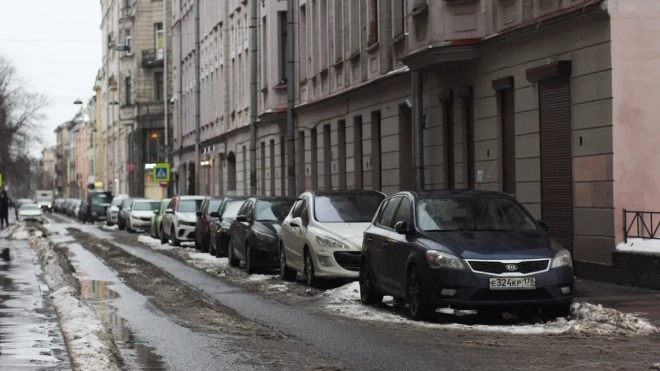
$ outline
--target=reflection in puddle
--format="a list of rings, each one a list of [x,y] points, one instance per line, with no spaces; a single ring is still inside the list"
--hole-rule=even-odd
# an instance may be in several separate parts
[[[135,337],[128,327],[126,320],[116,314],[116,308],[111,305],[111,301],[120,297],[118,293],[108,287],[112,285],[112,282],[93,280],[80,280],[81,293],[88,303],[94,307],[104,322],[112,327],[112,332],[116,343],[119,348],[126,363],[127,368],[133,370],[165,370],[166,368],[161,357],[154,352],[152,348],[147,345],[148,343]]]

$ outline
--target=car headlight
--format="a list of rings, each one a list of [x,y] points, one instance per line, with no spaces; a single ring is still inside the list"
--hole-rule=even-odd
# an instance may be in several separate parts
[[[277,237],[269,234],[264,233],[254,230],[254,233],[258,240],[268,243],[273,243],[277,242]]]
[[[350,249],[349,246],[333,238],[319,235],[316,236],[316,241],[319,246],[322,247],[334,249]]]
[[[448,268],[462,270],[467,270],[466,266],[461,259],[453,255],[445,253],[435,250],[429,250],[425,253],[427,258],[430,266],[437,269],[442,268]]]
[[[571,255],[569,251],[564,249],[557,253],[553,259],[552,260],[550,269],[558,268],[566,266],[568,266],[572,267],[572,260]]]

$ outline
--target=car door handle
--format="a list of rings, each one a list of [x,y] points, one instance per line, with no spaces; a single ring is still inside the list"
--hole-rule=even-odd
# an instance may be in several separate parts
[[[383,246],[386,250],[388,246],[388,242],[383,242]]]

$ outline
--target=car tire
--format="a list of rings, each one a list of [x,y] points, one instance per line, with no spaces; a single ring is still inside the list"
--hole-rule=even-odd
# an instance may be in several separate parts
[[[416,267],[412,266],[408,273],[406,283],[406,298],[408,303],[410,318],[416,321],[427,320],[433,313],[435,308],[432,306],[425,303],[424,301],[420,276]]]
[[[160,237],[161,245],[165,245],[168,241],[168,239],[165,234],[162,226],[161,224],[160,231]]]
[[[113,224],[110,219],[111,218],[107,217],[106,224],[106,226],[111,227]]]
[[[550,319],[563,318],[569,317],[572,313],[571,309],[572,303],[562,304],[548,307],[543,310],[543,314]]]
[[[228,249],[228,257],[229,265],[233,267],[239,267],[240,263],[240,261],[236,258],[234,256],[233,250],[234,250],[230,242]]]
[[[310,252],[307,249],[305,252],[305,272],[306,282],[308,286],[313,288],[318,287],[319,279],[315,277],[315,269],[312,257]]]
[[[204,240],[204,236],[202,236],[201,248],[201,252],[204,253],[209,253],[210,251],[210,240],[208,244],[206,244]]]
[[[124,226],[120,223],[118,223],[118,229],[121,231],[125,230],[125,226]]]
[[[362,304],[369,305],[378,304],[382,303],[383,297],[384,295],[380,293],[376,290],[373,282],[372,275],[368,264],[365,259],[361,264],[359,274],[360,296]]]
[[[172,243],[172,247],[173,246],[177,247],[180,246],[180,241],[177,239],[174,227],[172,227],[170,237]]]
[[[194,246],[195,250],[200,251],[201,253],[202,249],[201,244],[198,243],[197,238],[195,238]]]
[[[209,247],[208,251],[211,256],[217,257],[217,249],[218,248],[214,247],[214,243],[211,242],[211,238],[209,238]],[[217,242],[215,245],[217,246]]]
[[[290,268],[286,263],[286,257],[285,250],[282,244],[280,244],[280,275],[282,280],[291,282],[295,280],[298,272]]]
[[[245,246],[246,252],[246,262],[245,260],[246,267],[246,271],[248,274],[252,274],[256,272],[256,268],[253,264],[251,253],[251,249],[250,248],[249,243],[246,243],[246,248]]]

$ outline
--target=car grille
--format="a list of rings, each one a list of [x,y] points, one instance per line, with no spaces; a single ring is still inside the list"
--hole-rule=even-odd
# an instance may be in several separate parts
[[[360,267],[360,252],[346,252],[338,251],[334,253],[334,257],[337,263],[343,268],[350,271],[359,271]]]
[[[534,290],[498,290],[482,289],[476,292],[470,299],[472,301],[518,301],[541,300],[553,299],[548,290],[538,288]]]
[[[149,217],[140,217],[140,220],[145,221],[151,221],[151,218]]]
[[[511,264],[507,262],[493,261],[472,261],[468,260],[468,262],[474,271],[494,274],[515,273],[527,274],[546,270],[548,268],[549,260],[545,259],[546,260],[535,260],[523,261]],[[514,270],[508,270],[506,267],[514,264],[517,268]]]
[[[197,224],[194,222],[190,222],[180,221],[180,224],[186,226],[194,226]]]

